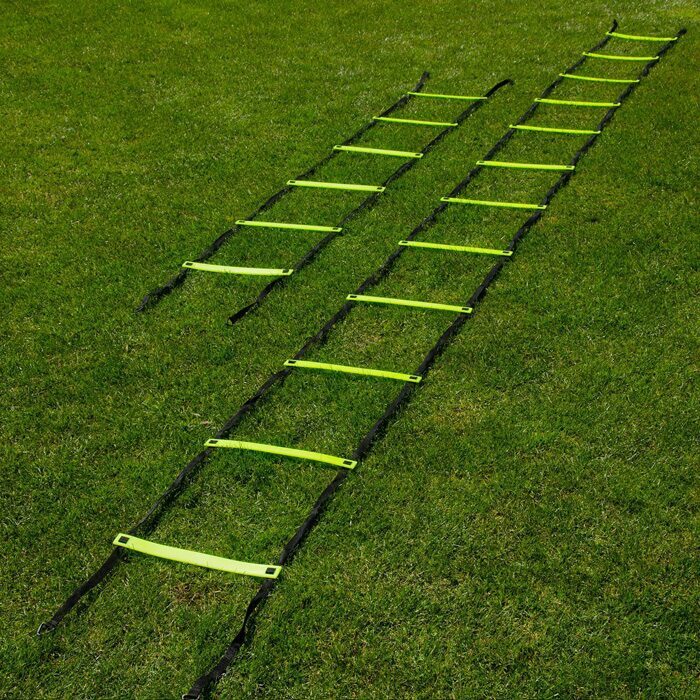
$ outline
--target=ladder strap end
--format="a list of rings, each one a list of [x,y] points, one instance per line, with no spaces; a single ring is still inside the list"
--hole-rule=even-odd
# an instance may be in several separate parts
[[[38,627],[36,633],[37,636],[42,636],[49,633],[54,631],[56,628],[56,623],[52,621],[42,622]]]
[[[129,542],[130,536],[124,533],[118,533],[114,539],[112,543],[114,546],[123,547]]]

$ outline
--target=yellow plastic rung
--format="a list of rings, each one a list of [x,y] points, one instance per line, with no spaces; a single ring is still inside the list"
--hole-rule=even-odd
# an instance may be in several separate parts
[[[292,269],[255,268],[247,267],[240,267],[202,263],[190,261],[185,261],[182,266],[184,268],[220,273],[261,276],[286,276],[290,275],[295,271]]]
[[[199,552],[169,546],[156,543],[127,534],[120,533],[114,538],[113,545],[156,557],[225,572],[274,579],[278,577],[282,567],[278,566],[256,564],[234,560]]]

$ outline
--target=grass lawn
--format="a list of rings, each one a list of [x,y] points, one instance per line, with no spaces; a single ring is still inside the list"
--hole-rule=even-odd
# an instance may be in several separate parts
[[[3,223],[0,436],[3,453],[0,676],[3,698],[175,698],[213,664],[234,636],[258,581],[135,555],[55,632],[37,639],[35,629],[108,554],[114,534],[129,528],[210,436],[278,368],[463,176],[555,76],[604,35],[614,16],[625,33],[671,36],[683,25],[689,30],[622,107],[460,334],[369,456],[347,480],[257,618],[255,634],[215,693],[218,698],[430,698],[533,697],[690,698],[699,697],[697,519],[698,416],[697,209],[700,10],[692,0],[508,2],[275,2],[3,3],[0,43],[3,61],[0,213]],[[146,314],[133,313],[140,300],[224,231],[414,85],[426,68],[432,75],[425,91],[479,95],[506,76],[517,82],[504,89],[352,223],[312,264],[232,329],[225,319],[253,298],[265,281],[199,273]],[[272,563],[333,474],[322,466],[228,451],[216,455],[165,517],[152,540],[253,562]],[[348,456],[397,391],[396,382],[296,370],[231,436]],[[442,314],[367,306],[350,316],[309,359],[411,372],[450,319]],[[462,304],[494,261],[417,251],[374,294]],[[212,263],[286,268],[323,234],[251,229],[212,258]],[[528,214],[453,207],[430,240],[488,247],[503,246]],[[486,172],[464,196],[537,202],[559,173]],[[567,163],[581,138],[526,134],[510,143],[501,160]],[[290,197],[276,213],[326,223],[357,202],[357,194],[308,192]],[[431,133],[383,124],[364,145],[415,151]],[[337,158],[323,178],[373,183],[370,158]],[[556,91],[564,99],[611,100],[621,86],[580,83]],[[590,128],[601,114],[548,107],[549,125]],[[405,116],[448,120],[461,106],[416,100]],[[648,55],[659,45],[614,41],[605,50]],[[597,65],[609,76],[631,76],[641,65]]]

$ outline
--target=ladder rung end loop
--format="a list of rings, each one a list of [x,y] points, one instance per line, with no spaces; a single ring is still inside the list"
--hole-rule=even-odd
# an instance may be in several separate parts
[[[446,94],[429,93],[419,92],[409,92],[406,94],[413,96],[428,98],[455,100],[478,101],[486,100],[489,98],[482,96],[466,96]]]
[[[295,270],[291,269],[261,268],[241,267],[209,264],[190,261],[185,261],[182,265],[183,268],[193,269],[218,273],[260,276],[290,276]]]
[[[513,251],[466,246],[456,245],[421,242],[416,241],[400,240],[398,245],[406,247],[411,247],[440,250],[460,252],[467,252],[471,253],[509,257],[513,255]]]
[[[373,117],[374,120],[391,123],[404,124],[429,126],[442,127],[455,127],[459,124],[455,122],[445,122],[421,120],[386,117]]]
[[[340,151],[362,153],[377,155],[382,155],[391,157],[412,158],[417,159],[423,157],[423,153],[417,152],[411,152],[398,150],[351,146],[335,145],[333,150]]]
[[[575,166],[568,165],[550,164],[526,163],[495,161],[477,161],[477,165],[488,167],[496,167],[518,169],[548,170],[559,171],[570,171],[575,169]]]
[[[546,104],[571,106],[590,107],[606,107],[610,108],[615,107],[619,107],[621,103],[617,102],[600,102],[584,101],[562,100],[546,98],[536,98],[534,102]]]
[[[239,561],[195,551],[164,545],[123,533],[119,533],[114,539],[113,545],[156,557],[225,572],[274,579],[278,577],[282,567],[278,566],[257,564]]]
[[[317,225],[297,224],[281,222],[274,222],[251,220],[237,220],[235,225],[244,226],[270,228],[324,232],[342,232],[342,227],[321,226]]]
[[[254,442],[222,439],[210,439],[204,444],[208,447],[227,448],[247,450],[261,452],[330,464],[348,469],[352,469],[357,465],[357,461],[317,452]]]
[[[324,370],[343,373],[385,378],[393,379],[406,382],[419,383],[422,378],[420,375],[407,374],[388,371],[325,363],[293,359],[285,360],[284,366],[292,367]]]
[[[327,189],[335,189],[351,191],[383,192],[386,188],[383,186],[356,184],[342,183],[324,182],[304,180],[288,180],[287,185],[292,186]]]
[[[678,38],[677,36],[671,37],[657,37],[637,35],[632,35],[615,32],[607,32],[606,34],[609,36],[622,39],[641,41],[664,42],[676,41]]]
[[[352,294],[349,294],[346,298],[351,301],[360,302],[403,306],[434,310],[440,310],[467,314],[472,313],[473,309],[472,307],[445,304],[402,299]]]
[[[542,127],[526,125],[511,125],[508,127],[514,129],[541,132],[566,134],[587,135],[601,134],[601,130],[571,129],[548,127]]]
[[[485,206],[509,208],[520,209],[543,210],[547,208],[547,205],[524,203],[505,202],[482,200],[465,199],[452,197],[442,197],[441,201],[445,202],[469,205]]]
[[[563,73],[558,74],[563,78],[570,79],[593,82],[615,83],[620,84],[628,84],[639,83],[640,79],[621,79],[587,76]]]
[[[587,57],[610,60],[626,61],[647,62],[658,60],[660,56],[632,56],[613,54],[603,54],[591,52],[584,52],[583,55]]]

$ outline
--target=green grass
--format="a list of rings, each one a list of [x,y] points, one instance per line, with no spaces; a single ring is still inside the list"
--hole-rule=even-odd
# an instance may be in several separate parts
[[[600,38],[616,15],[622,32],[667,35],[685,24],[690,31],[623,106],[465,328],[365,462],[350,476],[258,618],[255,636],[216,693],[222,698],[451,697],[697,697],[698,683],[696,519],[697,453],[697,173],[698,9],[689,1],[533,3],[479,2],[292,3],[5,3],[2,30],[2,283],[3,459],[0,676],[5,698],[177,698],[219,655],[237,629],[257,582],[136,556],[55,634],[36,639],[34,631],[108,552],[113,535],[131,525],[217,428],[316,328],[459,179],[554,76]],[[428,92],[480,93],[502,77],[517,80],[406,176],[307,269],[232,330],[223,323],[264,283],[201,273],[146,315],[132,313],[139,299],[224,230],[412,86],[425,68],[433,71]],[[256,562],[273,561],[333,472],[321,467],[222,450],[163,521],[153,540]],[[347,455],[398,388],[395,382],[297,371],[234,436]],[[411,372],[448,319],[441,314],[368,307],[355,311],[312,359]],[[462,303],[489,264],[482,259],[415,250],[375,293]],[[498,247],[514,233],[524,214],[452,207],[430,240]],[[318,234],[250,230],[227,246],[212,262],[286,267]],[[485,172],[469,191],[474,198],[538,198],[557,173]],[[500,154],[501,159],[566,163],[579,139],[525,133]],[[378,128],[367,145],[413,150],[425,133]],[[567,83],[556,97],[611,100],[620,87]],[[546,124],[586,128],[600,115],[548,107]],[[284,205],[324,223],[329,198],[306,195]],[[448,106],[423,101],[414,113],[441,120]],[[641,66],[599,63],[606,75],[628,75]],[[334,177],[354,175],[361,157],[348,156]],[[649,45],[616,43],[610,49],[645,54]]]

